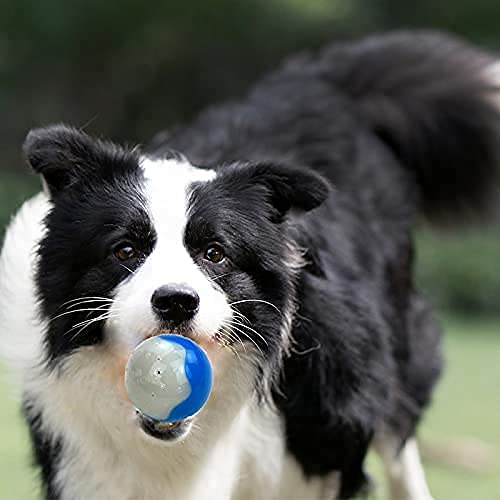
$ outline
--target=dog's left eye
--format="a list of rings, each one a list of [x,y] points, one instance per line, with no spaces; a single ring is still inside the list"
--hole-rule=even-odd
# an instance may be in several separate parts
[[[216,244],[212,244],[206,249],[204,257],[207,260],[213,263],[220,263],[224,261],[225,259],[225,254],[223,249],[220,245]]]
[[[136,249],[132,244],[128,242],[124,242],[116,246],[113,250],[115,255],[120,261],[124,262],[132,259],[136,257],[138,253]]]

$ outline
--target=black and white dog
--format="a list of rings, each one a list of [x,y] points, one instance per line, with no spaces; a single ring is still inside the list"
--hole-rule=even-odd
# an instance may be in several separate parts
[[[263,500],[323,500],[352,498],[367,486],[362,464],[371,445],[382,455],[394,500],[430,500],[413,435],[441,370],[440,339],[428,306],[414,288],[412,231],[420,215],[446,222],[489,207],[500,153],[500,120],[497,105],[497,60],[448,36],[417,31],[370,38],[355,44],[335,44],[315,55],[302,54],[262,80],[244,99],[207,110],[189,126],[157,137],[150,149],[127,149],[89,136],[73,128],[57,126],[31,131],[23,148],[29,164],[42,178],[45,191],[24,204],[8,229],[1,258],[0,322],[2,351],[20,375],[24,411],[47,500]],[[214,389],[207,406],[191,419],[171,424],[156,424],[138,416],[123,391],[124,366],[130,352],[143,338],[170,330],[192,338],[207,350],[215,371]]]

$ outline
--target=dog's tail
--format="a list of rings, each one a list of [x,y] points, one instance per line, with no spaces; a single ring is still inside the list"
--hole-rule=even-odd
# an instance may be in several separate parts
[[[412,172],[419,186],[421,210],[429,219],[441,221],[473,214],[483,214],[494,205],[500,170],[500,60],[451,36],[433,32],[399,32],[385,36],[369,38],[355,45],[340,47],[336,57],[334,48],[330,55],[336,83],[361,106],[362,111],[379,137],[389,145],[402,164]]]

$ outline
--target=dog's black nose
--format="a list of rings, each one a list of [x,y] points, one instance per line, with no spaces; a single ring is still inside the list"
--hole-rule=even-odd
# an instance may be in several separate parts
[[[153,309],[160,318],[174,325],[178,325],[184,321],[191,319],[195,315],[199,308],[199,297],[195,290],[184,284],[173,284],[160,287],[152,294],[151,302]]]

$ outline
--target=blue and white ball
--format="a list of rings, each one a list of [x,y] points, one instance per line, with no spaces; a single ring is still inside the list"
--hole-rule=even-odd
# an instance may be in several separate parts
[[[185,337],[171,334],[165,334],[150,338],[142,342],[134,351],[128,361],[125,374],[125,385],[130,401],[143,415],[153,420],[161,422],[176,422],[192,416],[202,408],[208,399],[212,388],[212,370],[210,362],[205,351],[194,342]]]

